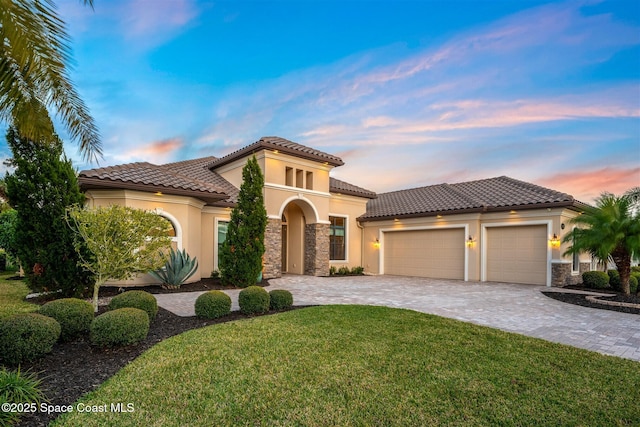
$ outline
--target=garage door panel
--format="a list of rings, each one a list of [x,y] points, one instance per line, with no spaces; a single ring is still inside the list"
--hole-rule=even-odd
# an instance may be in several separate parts
[[[487,260],[486,264],[487,270],[487,280],[491,281],[545,285],[547,278],[547,225],[534,225],[530,226],[487,227]]]
[[[419,230],[386,232],[384,239],[384,270],[386,274],[437,278],[464,279],[464,229],[444,229],[442,230]]]

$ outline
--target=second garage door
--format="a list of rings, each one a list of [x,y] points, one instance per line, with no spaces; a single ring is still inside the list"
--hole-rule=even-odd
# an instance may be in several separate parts
[[[533,225],[529,226],[487,227],[486,280],[490,281],[545,285],[547,280],[547,225]]]
[[[464,262],[465,238],[464,229],[460,228],[453,229],[400,231],[386,232],[384,236],[384,274],[397,275],[464,280]]]

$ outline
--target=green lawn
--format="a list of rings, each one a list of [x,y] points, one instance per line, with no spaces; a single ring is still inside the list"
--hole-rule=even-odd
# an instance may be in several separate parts
[[[29,294],[29,290],[23,280],[7,280],[8,278],[16,275],[16,272],[4,272],[0,274],[0,319],[16,313],[28,312],[35,311],[38,307],[37,305],[25,302],[24,300],[25,296]]]
[[[174,337],[155,346],[81,401],[98,409],[112,403],[133,404],[134,413],[74,413],[59,419],[58,426],[168,426],[303,425],[307,426],[520,425],[640,425],[640,363],[412,311],[370,306],[322,306],[211,326]]]

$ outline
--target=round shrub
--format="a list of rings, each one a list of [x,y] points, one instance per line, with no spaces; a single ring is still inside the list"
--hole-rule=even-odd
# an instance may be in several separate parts
[[[91,342],[95,345],[103,347],[109,347],[134,344],[143,340],[147,337],[150,322],[148,314],[142,309],[126,307],[104,313],[93,320],[90,329],[90,336]]]
[[[630,276],[629,281],[630,289],[630,293],[633,294],[638,292],[639,280],[640,274],[636,273],[635,273]]]
[[[223,292],[217,290],[213,290],[204,293],[198,297],[195,303],[195,310],[196,316],[203,318],[212,319],[226,315],[230,313],[232,302],[230,296]]]
[[[616,270],[608,270],[607,273],[609,277],[609,284],[611,288],[617,291],[619,291],[622,289],[621,284],[620,276],[618,271]]]
[[[26,313],[15,315],[0,321],[0,357],[6,364],[13,365],[38,358],[52,351],[53,346],[60,336],[61,330],[60,324],[53,318],[36,313]]]
[[[239,294],[239,301],[240,311],[245,314],[257,314],[269,312],[270,300],[269,294],[263,287],[255,286],[250,286],[242,290]]]
[[[284,290],[273,290],[269,292],[270,300],[270,309],[278,311],[290,308],[293,304],[293,297],[290,291]]]
[[[582,273],[583,285],[586,287],[596,289],[603,289],[609,287],[609,275],[602,271],[590,271]]]
[[[158,312],[158,307],[157,302],[154,296],[148,292],[137,290],[132,291],[127,291],[114,297],[110,302],[108,307],[110,310],[114,310],[122,308],[136,308],[146,311],[150,321],[154,319]]]
[[[64,298],[51,301],[43,305],[38,311],[38,313],[53,318],[58,321],[61,327],[60,341],[69,341],[89,332],[90,325],[94,317],[94,309],[91,303],[75,298]]]

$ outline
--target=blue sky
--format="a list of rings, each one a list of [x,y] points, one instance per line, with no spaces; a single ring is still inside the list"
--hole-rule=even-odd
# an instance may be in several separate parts
[[[342,157],[346,165],[332,171],[336,177],[378,192],[445,182],[456,182],[506,175],[563,191],[589,203],[604,190],[619,193],[640,184],[640,1],[541,1],[272,1],[96,0],[94,11],[74,0],[56,2],[71,34],[75,62],[72,77],[95,118],[103,138],[104,154],[101,166],[138,161],[161,163],[211,155],[221,156],[268,135],[280,136]],[[79,170],[97,166],[84,163],[71,143],[66,149]],[[6,144],[1,144],[0,153],[9,156]]]

